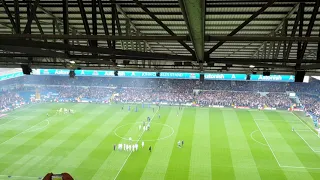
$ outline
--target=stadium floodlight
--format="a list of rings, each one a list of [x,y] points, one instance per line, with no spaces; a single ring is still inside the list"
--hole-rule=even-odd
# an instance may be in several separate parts
[[[72,64],[75,64],[75,61],[68,61]]]
[[[253,65],[248,66],[251,68],[255,68],[255,66]]]

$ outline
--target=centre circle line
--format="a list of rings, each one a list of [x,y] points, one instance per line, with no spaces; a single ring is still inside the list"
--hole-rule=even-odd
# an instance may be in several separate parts
[[[175,132],[173,128],[170,126],[166,124],[154,122],[150,124],[159,124],[167,127],[171,129],[172,133],[171,131],[171,134],[164,137],[158,138],[159,139],[143,140],[144,141],[154,141],[163,140],[168,138],[172,136],[174,133]],[[124,140],[129,140],[129,138],[124,138],[126,137],[120,136],[117,132],[117,130],[125,126],[136,124],[141,124],[141,122],[137,122],[135,123],[129,123],[122,125],[118,127],[114,130],[114,134],[118,137]],[[131,141],[137,141],[139,140],[134,140],[134,139]]]

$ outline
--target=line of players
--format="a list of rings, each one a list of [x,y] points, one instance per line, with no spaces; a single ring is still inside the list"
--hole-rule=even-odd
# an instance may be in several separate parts
[[[62,114],[60,113],[68,114],[66,113],[74,114],[74,110],[71,109],[61,108],[58,110],[57,109],[57,113]]]
[[[118,146],[114,145],[114,152],[117,148],[120,151],[124,150],[125,151],[130,151],[135,152],[133,151],[138,151],[139,146],[138,143],[132,144],[132,139],[133,138],[129,137],[129,142],[130,140],[131,144],[118,144]],[[141,147],[144,148],[144,141],[141,142]]]
[[[143,125],[139,125],[139,132],[141,130],[145,131],[149,131],[150,129],[150,120],[147,124],[147,126],[145,122],[143,122]],[[149,118],[149,117],[148,116],[148,118]]]

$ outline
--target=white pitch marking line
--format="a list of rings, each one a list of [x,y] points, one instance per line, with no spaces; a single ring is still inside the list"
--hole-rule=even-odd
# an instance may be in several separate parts
[[[0,124],[0,126],[2,126],[8,123],[13,121],[14,120],[18,119],[18,117],[16,117],[4,123]]]
[[[49,120],[45,120],[47,123],[45,126],[34,129],[32,129],[28,131],[26,131],[26,133],[29,132],[33,132],[44,129],[50,124],[50,121]]]
[[[131,156],[132,152],[133,151],[131,151],[125,160],[123,164],[115,177],[114,180],[116,180],[122,170],[130,156]],[[139,137],[137,141],[137,143],[138,143],[145,132],[144,130]],[[159,107],[158,109],[151,119],[150,122],[151,122],[159,110]]]
[[[314,134],[319,138],[320,138],[316,132],[314,132],[314,130],[313,130],[300,119],[300,117],[299,117],[295,114],[292,112],[290,113],[293,114],[296,118],[300,120],[300,122],[306,126],[307,128],[308,126],[308,129],[312,132],[314,133],[312,134]]]
[[[250,135],[253,140],[258,143],[262,145],[267,146],[267,144],[262,143],[258,141],[254,138],[253,139],[253,134],[258,131],[260,130],[256,130],[254,131],[250,134]]]
[[[274,157],[279,166],[280,168],[281,166],[279,162],[272,149],[266,138],[262,132],[257,122],[255,121],[254,121],[256,124],[258,128],[266,142]]]
[[[308,145],[308,147],[314,152],[316,152],[309,144],[305,139],[301,136],[300,135],[298,132],[294,132]]]
[[[297,130],[295,129],[296,132],[306,132],[311,130]]]
[[[34,127],[43,122],[44,121],[40,121],[40,122],[34,125],[23,131],[12,137],[5,141],[0,143],[0,145],[1,145],[9,141],[22,134],[28,132],[28,130],[32,129]]]
[[[11,178],[22,178],[35,179],[39,179],[39,177],[23,176],[17,176],[11,175]],[[0,175],[0,177],[7,177],[10,175]]]
[[[303,166],[297,167],[299,166],[279,166],[282,168],[289,168],[302,169],[316,169],[316,170],[320,169],[320,168],[304,167]]]
[[[167,127],[171,129],[172,133],[171,131],[171,134],[161,138],[148,140],[143,140],[146,141],[157,141],[166,139],[172,136],[174,133],[175,132],[173,128],[170,126],[166,124],[160,123],[155,123],[155,122],[152,124],[159,124]],[[131,123],[122,125],[118,127],[114,130],[114,134],[121,139],[126,140],[130,140],[127,138],[125,138],[117,134],[118,129],[122,128],[122,127],[134,124],[141,124],[141,122],[137,122],[135,123]],[[134,139],[131,141],[136,141],[138,140],[134,140]]]

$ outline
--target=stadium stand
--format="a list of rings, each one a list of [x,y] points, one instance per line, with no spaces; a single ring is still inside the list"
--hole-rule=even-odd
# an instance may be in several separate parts
[[[300,100],[297,106],[302,107],[307,111],[318,117],[320,116],[319,101],[319,90],[320,84],[318,80],[312,78],[310,83],[291,83],[269,82],[239,81],[220,81],[216,80],[200,82],[198,80],[170,79],[146,79],[124,78],[79,77],[73,79],[63,76],[24,76],[0,82],[2,88],[1,99],[1,110],[4,111],[18,107],[35,99],[34,95],[37,90],[41,95],[41,101],[70,102],[91,102],[108,103],[111,101],[118,103],[151,103],[174,104],[191,104],[201,106],[216,106],[237,107],[260,108],[266,108],[289,109],[294,103],[285,92],[290,91],[298,93]],[[193,93],[196,89],[199,93]],[[33,97],[29,98],[32,93]]]

